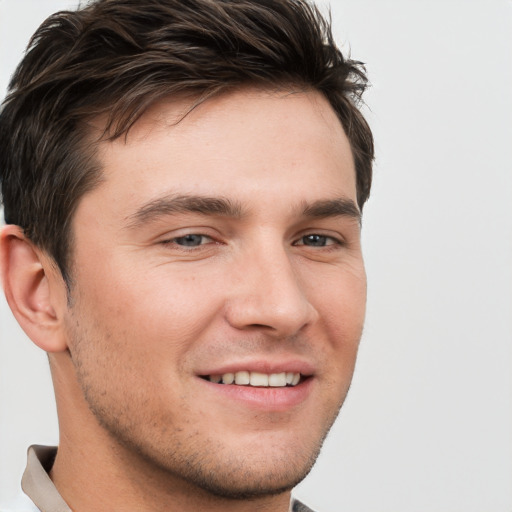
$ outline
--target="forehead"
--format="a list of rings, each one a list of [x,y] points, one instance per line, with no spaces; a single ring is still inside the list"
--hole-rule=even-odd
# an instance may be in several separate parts
[[[105,179],[93,194],[99,194],[104,201],[115,201],[128,216],[130,208],[135,208],[149,198],[165,193],[234,196],[242,202],[271,201],[279,198],[302,201],[328,195],[356,197],[355,172],[349,142],[334,111],[326,99],[319,92],[267,91],[252,88],[215,96],[194,107],[193,99],[166,99],[153,105],[132,128],[126,137],[100,143],[99,157]]]

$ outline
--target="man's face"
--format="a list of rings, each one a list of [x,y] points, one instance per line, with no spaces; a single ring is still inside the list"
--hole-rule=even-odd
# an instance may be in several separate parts
[[[354,168],[348,141],[329,103],[318,93],[271,93],[255,90],[244,90],[208,100],[176,123],[190,103],[182,101],[159,103],[139,121],[125,139],[102,143],[99,154],[105,181],[81,199],[74,221],[72,305],[67,318],[69,345],[79,384],[94,415],[124,450],[140,456],[154,468],[222,496],[241,496],[280,492],[297,484],[310,468],[349,388],[364,318],[366,285],[361,249]]]

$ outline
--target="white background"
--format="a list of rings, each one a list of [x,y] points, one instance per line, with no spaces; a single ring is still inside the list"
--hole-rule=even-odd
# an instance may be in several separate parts
[[[357,59],[366,61],[373,87],[366,97],[370,110],[365,112],[374,130],[377,146],[375,182],[370,203],[366,206],[363,233],[369,283],[367,323],[351,393],[314,471],[297,490],[297,495],[324,512],[512,512],[512,2],[508,0],[335,0],[331,7],[337,40]],[[17,326],[2,298],[0,304],[0,503],[15,494],[29,443],[57,443],[55,408],[45,355],[34,348]],[[71,0],[0,0],[0,92],[4,92],[9,77],[31,33],[48,13],[73,4]]]

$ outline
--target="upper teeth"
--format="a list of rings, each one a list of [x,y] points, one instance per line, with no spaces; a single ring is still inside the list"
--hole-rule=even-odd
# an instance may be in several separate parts
[[[208,377],[210,381],[216,383],[246,385],[261,387],[284,387],[288,385],[294,386],[298,384],[300,380],[300,373],[286,372],[268,374],[257,372],[240,371],[233,373],[226,373],[222,375],[211,375]]]

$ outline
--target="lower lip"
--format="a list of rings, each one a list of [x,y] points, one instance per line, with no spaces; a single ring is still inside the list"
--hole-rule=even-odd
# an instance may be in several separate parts
[[[210,392],[215,393],[225,399],[231,400],[245,405],[251,408],[273,412],[283,412],[300,405],[307,400],[312,391],[314,378],[309,377],[297,385],[277,388],[271,387],[259,387],[235,385],[218,384],[199,378],[200,381],[207,387]]]

